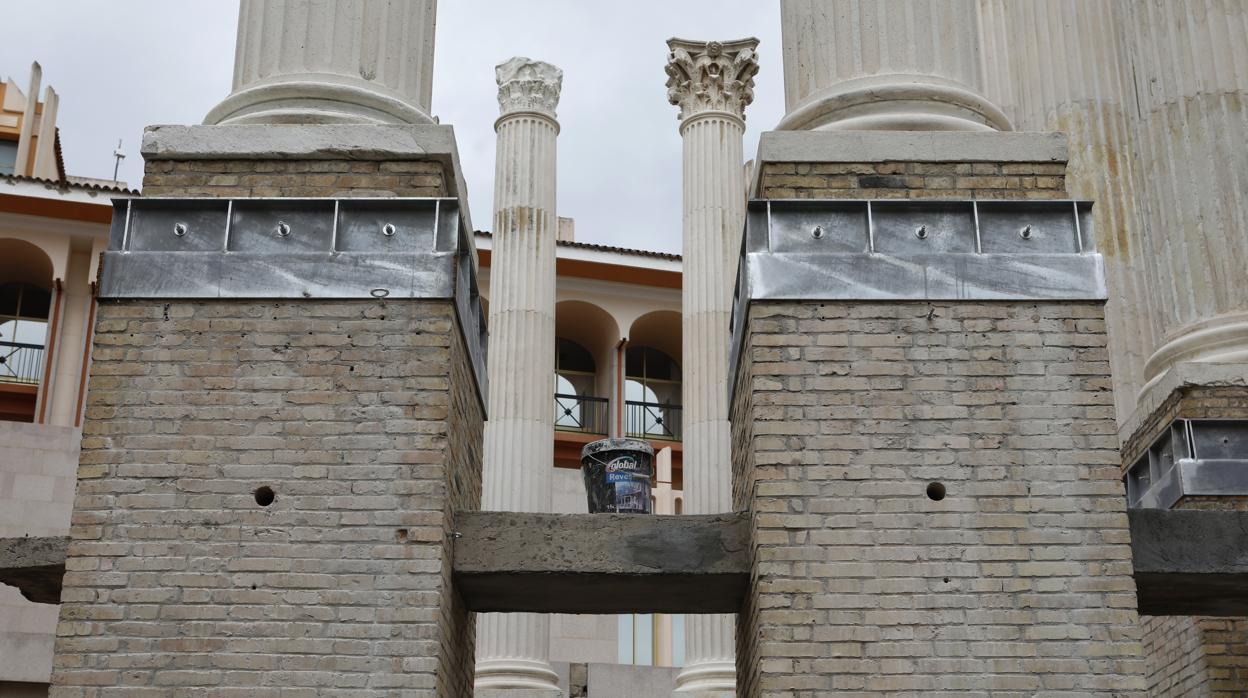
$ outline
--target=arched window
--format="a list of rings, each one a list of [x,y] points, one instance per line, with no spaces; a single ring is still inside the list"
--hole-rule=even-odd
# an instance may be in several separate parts
[[[590,352],[575,342],[562,338],[556,338],[555,377],[555,425],[557,429],[593,433],[605,433],[606,419],[606,399],[595,397],[596,365]]]
[[[27,283],[0,283],[0,381],[23,383],[38,383],[41,378],[48,320],[51,304],[51,295],[49,291]]]
[[[680,415],[681,371],[676,361],[660,350],[642,346],[630,347],[626,351],[625,364],[626,430],[630,436],[674,440],[680,440]]]

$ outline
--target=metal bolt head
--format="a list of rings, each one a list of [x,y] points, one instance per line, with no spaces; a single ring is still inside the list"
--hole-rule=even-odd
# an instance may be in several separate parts
[[[915,234],[918,239],[923,240],[928,238],[929,234],[925,225],[922,225],[916,230]]]
[[[291,231],[289,224],[282,221],[277,222],[276,232],[277,236],[284,238],[289,236]]]
[[[815,226],[811,233],[812,238],[817,239],[815,240],[821,239],[824,235],[824,229],[820,226]]]
[[[182,237],[186,235],[187,231],[187,224],[180,222],[174,224],[173,234],[178,237]]]
[[[1019,233],[1020,238],[1024,240],[1029,240],[1033,238],[1032,226],[1027,224]]]
[[[396,232],[396,228],[394,224],[390,223],[385,223],[382,228],[382,234],[387,237],[392,237]]]

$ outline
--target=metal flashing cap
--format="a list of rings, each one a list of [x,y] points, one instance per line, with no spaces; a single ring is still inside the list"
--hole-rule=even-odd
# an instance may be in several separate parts
[[[473,242],[457,198],[151,198],[115,199],[109,243],[101,264],[99,297],[103,299],[364,299],[374,300],[434,299],[453,300],[484,404],[485,384],[486,319],[481,307]]]
[[[749,202],[733,307],[730,367],[736,369],[748,305],[756,301],[891,301],[922,300],[933,301],[1104,301],[1107,297],[1103,260],[1096,251],[1091,202],[1066,200],[756,200]]]

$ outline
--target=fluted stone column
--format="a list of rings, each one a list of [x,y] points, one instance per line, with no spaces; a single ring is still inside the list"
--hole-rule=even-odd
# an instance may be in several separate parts
[[[1124,4],[1139,113],[1136,123],[1138,162],[1136,175],[1142,219],[1145,286],[1152,299],[1150,310],[1158,342],[1144,365],[1144,381],[1154,381],[1177,362],[1248,362],[1248,211],[1248,43],[1248,3],[1218,0],[1140,0]]]
[[[983,80],[975,0],[861,0],[832,2],[827,0],[781,0],[786,115],[776,128],[783,130],[1010,130],[1010,123],[1003,113],[983,96]]]
[[[753,79],[757,71],[756,38],[720,43],[669,39],[670,54],[666,69],[669,101],[678,106],[683,146],[683,265],[682,309],[684,493],[686,513],[695,514],[726,512],[731,509],[730,441],[727,398],[729,321],[745,203],[742,146],[745,107],[753,101]],[[734,618],[728,615],[693,615],[686,623],[686,665],[677,679],[677,690],[735,693]]]
[[[1141,229],[1136,212],[1135,162],[1130,134],[1135,102],[1128,53],[1122,35],[1125,4],[1114,0],[980,0],[986,87],[988,97],[1001,106],[1017,129],[1025,131],[1061,131],[1069,138],[1069,156],[1066,181],[1070,196],[1097,202],[1093,209],[1098,250],[1104,257],[1108,291],[1107,322],[1116,410],[1120,422],[1130,416],[1143,383],[1143,366],[1153,341],[1147,298],[1138,269],[1142,262]]]
[[[497,142],[489,325],[491,346],[488,359],[490,381],[483,470],[483,508],[489,511],[550,512],[553,445],[555,326],[556,196],[556,138],[559,130],[555,110],[560,94],[563,71],[547,63],[516,57],[496,67],[501,117],[496,122]],[[477,689],[520,688],[557,690],[557,676],[549,665],[549,620],[545,615],[527,614],[481,614],[478,623]]]
[[[241,0],[232,93],[209,113],[204,123],[334,123],[429,124],[433,70],[436,0]]]

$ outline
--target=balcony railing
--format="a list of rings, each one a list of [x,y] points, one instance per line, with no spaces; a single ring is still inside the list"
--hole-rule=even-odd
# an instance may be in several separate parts
[[[43,365],[45,347],[41,345],[0,341],[0,382],[35,384],[40,382]]]
[[[555,429],[563,431],[570,431],[591,434],[608,434],[608,400],[604,398],[563,394],[555,394]]]
[[[626,401],[626,432],[629,437],[651,439],[656,439],[681,441],[681,405],[633,401]]]

